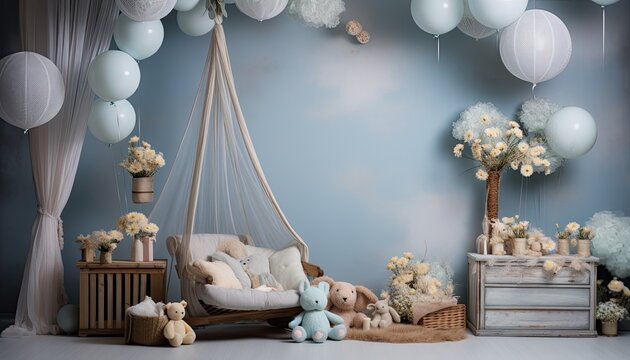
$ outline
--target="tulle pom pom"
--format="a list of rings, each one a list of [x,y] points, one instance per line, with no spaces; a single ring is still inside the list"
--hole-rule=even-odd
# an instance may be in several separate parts
[[[561,107],[542,98],[527,100],[522,106],[519,116],[525,130],[526,130],[530,133],[544,133],[546,125],[549,120]]]
[[[343,0],[293,0],[289,6],[289,13],[309,25],[315,27],[319,27],[324,26],[328,28],[333,28],[339,25],[340,19],[340,14],[345,11],[345,4]]]
[[[596,213],[586,224],[593,229],[595,236],[591,243],[592,254],[600,258],[600,263],[605,265],[610,272],[618,277],[623,278],[630,276],[630,217],[619,216],[607,211]]]

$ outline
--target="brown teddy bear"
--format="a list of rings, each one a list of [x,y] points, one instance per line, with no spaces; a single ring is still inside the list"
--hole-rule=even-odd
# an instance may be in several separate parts
[[[191,344],[196,340],[196,335],[192,328],[183,320],[185,313],[185,308],[188,304],[183,300],[179,303],[169,303],[164,306],[165,311],[169,319],[163,331],[165,337],[169,342],[170,345],[174,347],[178,347],[183,344],[186,345]]]
[[[345,282],[337,282],[327,276],[322,276],[313,280],[313,285],[317,285],[322,281],[327,282],[330,286],[328,297],[329,299],[328,310],[342,317],[347,328],[353,327],[359,329],[363,328],[364,319],[370,320],[363,312],[367,309],[367,304],[378,302],[378,297],[370,290],[363,286],[355,285]]]

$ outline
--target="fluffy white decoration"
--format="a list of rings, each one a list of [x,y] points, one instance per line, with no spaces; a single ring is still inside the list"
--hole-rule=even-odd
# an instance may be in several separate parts
[[[595,236],[591,243],[592,254],[600,258],[600,263],[604,264],[610,272],[620,278],[624,278],[630,276],[630,217],[619,216],[607,211],[595,213],[586,225],[593,229]]]
[[[522,106],[519,116],[525,130],[527,130],[529,134],[536,133],[543,133],[547,123],[551,116],[562,108],[558,105],[541,98],[526,101]]]
[[[164,315],[164,311],[163,309],[164,305],[162,302],[156,303],[147,295],[143,301],[133,306],[129,307],[127,311],[133,316],[152,317],[156,317]]]
[[[339,25],[340,21],[340,14],[345,11],[345,4],[343,0],[293,0],[289,6],[289,13],[299,19],[311,26],[316,27],[326,26],[328,28],[333,28]]]
[[[491,103],[486,103],[480,102],[471,106],[461,113],[459,119],[453,123],[453,137],[459,140],[464,140],[464,134],[469,130],[473,132],[474,138],[478,138],[483,134],[485,129],[491,127],[496,127],[502,129],[507,127],[508,121],[507,117],[503,114]],[[481,121],[482,118],[487,121]]]

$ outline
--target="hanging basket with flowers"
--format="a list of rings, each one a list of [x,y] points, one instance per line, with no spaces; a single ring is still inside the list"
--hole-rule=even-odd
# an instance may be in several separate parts
[[[132,199],[134,203],[147,203],[153,201],[153,177],[159,168],[165,166],[165,161],[162,153],[154,150],[149,143],[144,141],[138,146],[140,140],[138,136],[133,136],[129,141],[128,153],[127,157],[120,165],[133,177],[132,184]]]

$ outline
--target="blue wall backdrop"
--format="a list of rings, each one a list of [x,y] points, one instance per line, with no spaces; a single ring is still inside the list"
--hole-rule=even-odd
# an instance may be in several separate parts
[[[286,14],[265,22],[256,22],[228,6],[229,18],[224,22],[237,88],[250,132],[271,186],[288,219],[311,247],[311,259],[336,279],[365,284],[377,292],[384,288],[389,275],[383,266],[390,257],[408,251],[449,262],[456,272],[457,293],[465,297],[466,253],[472,249],[484,210],[484,184],[475,180],[471,162],[452,157],[451,124],[466,107],[478,101],[493,101],[503,112],[513,117],[522,102],[532,97],[530,86],[509,74],[500,61],[495,37],[476,41],[455,30],[441,38],[441,63],[437,63],[436,42],[413,23],[407,1],[349,0],[342,21],[358,18],[373,37],[368,45],[360,46],[340,28],[332,30],[308,28]],[[538,1],[537,7],[555,12],[568,26],[573,39],[573,57],[564,73],[537,88],[536,95],[564,105],[578,105],[592,112],[600,128],[597,144],[589,154],[570,162],[556,174],[548,177],[537,175],[525,181],[513,172],[503,177],[501,199],[501,215],[519,214],[551,234],[555,223],[584,222],[597,210],[630,211],[629,119],[630,73],[630,3],[624,0],[608,10],[606,63],[601,62],[601,9],[590,1]],[[155,178],[159,192],[175,155],[196,90],[211,36],[192,38],[181,33],[172,14],[165,18],[165,43],[156,55],[140,62],[142,78],[138,91],[130,99],[140,119],[140,135],[165,153],[168,165]],[[116,218],[127,208],[149,213],[151,207],[130,204],[130,181],[116,166],[125,152],[125,143],[107,147],[88,133],[72,195],[63,214],[67,246],[63,249],[66,288],[72,302],[78,302],[78,272],[74,265],[80,254],[72,240],[77,234],[114,226]],[[0,312],[14,312],[36,206],[32,188],[27,136],[3,122],[0,126],[0,179],[2,199],[0,206],[0,280],[3,296],[0,300]],[[129,239],[114,253],[117,258],[129,257]],[[127,198],[118,199],[114,171],[118,171],[121,191]],[[157,244],[157,257],[168,257],[163,240]],[[2,49],[18,50],[15,35]],[[171,299],[179,297],[177,282],[171,283]]]

